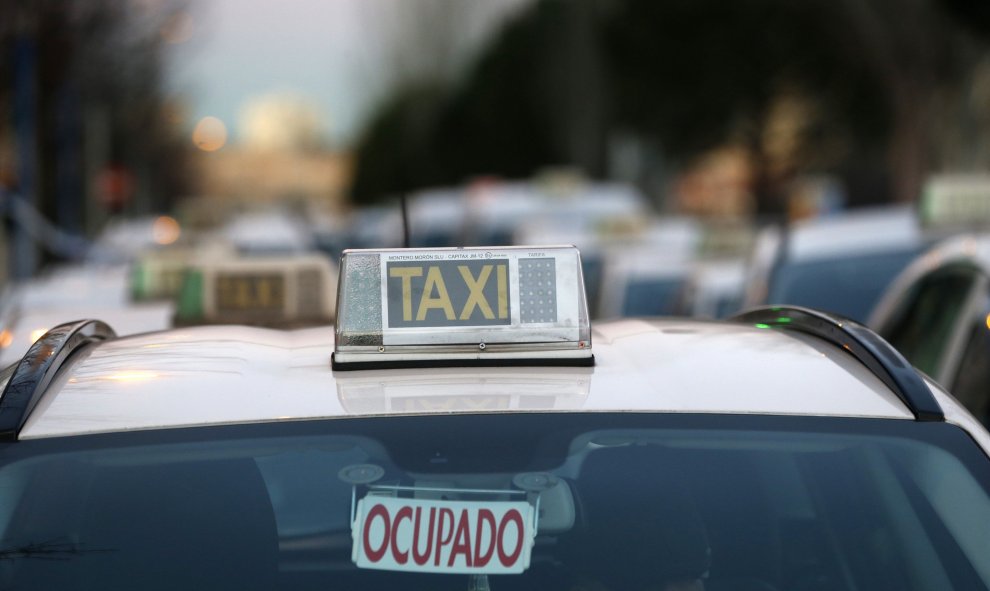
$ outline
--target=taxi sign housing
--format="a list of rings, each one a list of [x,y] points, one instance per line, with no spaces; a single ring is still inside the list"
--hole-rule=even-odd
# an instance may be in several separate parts
[[[573,246],[523,246],[519,247],[358,250],[345,250],[341,262],[333,368],[339,370],[392,367],[458,365],[593,365],[590,329],[579,251]]]

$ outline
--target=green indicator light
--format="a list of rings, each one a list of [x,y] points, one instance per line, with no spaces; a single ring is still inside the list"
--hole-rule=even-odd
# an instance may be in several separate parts
[[[758,323],[754,325],[756,328],[765,329],[769,329],[770,327],[770,325],[761,323]]]
[[[788,324],[792,322],[792,319],[789,317],[780,317],[776,319],[776,322],[780,324]]]

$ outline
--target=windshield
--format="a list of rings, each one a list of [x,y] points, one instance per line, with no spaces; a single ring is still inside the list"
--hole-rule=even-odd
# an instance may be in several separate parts
[[[773,271],[767,302],[775,304],[789,304],[813,307],[842,315],[860,322],[864,322],[884,290],[897,275],[918,254],[916,247],[905,250],[864,255],[846,255],[838,258],[784,263]]]
[[[178,430],[20,442],[3,447],[0,474],[0,588],[9,589],[482,589],[663,589],[685,583],[700,589],[985,589],[990,576],[987,458],[963,432],[949,425],[877,420],[702,416],[532,414],[361,419]]]

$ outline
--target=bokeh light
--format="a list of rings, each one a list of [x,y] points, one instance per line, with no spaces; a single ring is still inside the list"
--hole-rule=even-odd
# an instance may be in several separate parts
[[[169,216],[160,216],[154,221],[152,229],[153,237],[154,241],[160,245],[169,245],[175,243],[181,235],[181,229],[179,223],[173,218]]]
[[[48,332],[48,328],[40,328],[33,330],[30,334],[30,340],[32,344],[38,340]]]
[[[208,116],[201,119],[195,126],[192,136],[193,143],[200,149],[204,151],[211,152],[219,150],[226,144],[227,136],[227,130],[225,124],[218,118],[212,116]]]

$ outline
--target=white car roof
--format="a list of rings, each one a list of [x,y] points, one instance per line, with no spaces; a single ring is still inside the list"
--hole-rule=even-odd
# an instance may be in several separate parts
[[[137,255],[158,245],[155,240],[155,223],[158,216],[142,216],[144,217],[111,220],[96,239],[87,255],[88,260],[95,263],[121,263],[131,261]]]
[[[332,327],[287,332],[247,327],[198,327],[108,340],[85,349],[57,375],[19,433],[21,439],[152,429],[343,417],[434,413],[594,411],[808,415],[911,419],[915,416],[888,387],[859,362],[840,349],[814,337],[745,325],[669,319],[652,321],[628,320],[600,324],[593,332],[596,367],[469,368],[332,371],[330,365],[333,337]]]
[[[803,261],[840,256],[846,254],[865,254],[919,246],[922,244],[922,234],[918,218],[913,208],[905,206],[853,210],[840,215],[809,219],[794,225],[788,238],[788,260]]]
[[[130,267],[126,265],[68,265],[51,269],[42,276],[26,280],[12,285],[7,296],[10,303],[22,311],[39,311],[81,306],[122,307],[129,305],[129,283]]]
[[[259,211],[242,214],[228,222],[223,231],[225,237],[238,248],[258,251],[267,250],[286,252],[304,252],[312,250],[313,246],[312,238],[304,224],[287,213],[279,211]]]
[[[928,251],[918,262],[922,265],[931,266],[956,261],[968,261],[982,268],[986,272],[990,273],[990,234],[966,234],[944,240]]]
[[[36,339],[52,328],[67,321],[71,321],[81,318],[100,318],[112,325],[116,333],[121,336],[163,330],[171,328],[176,306],[171,302],[161,301],[142,303],[116,307],[93,305],[77,305],[41,310],[24,311],[15,315],[4,329],[10,333],[9,341],[0,341],[0,365],[4,366],[17,361],[25,354]]]

